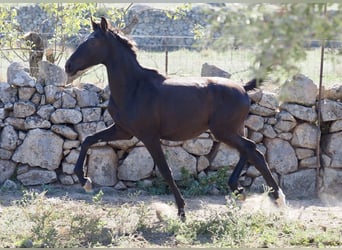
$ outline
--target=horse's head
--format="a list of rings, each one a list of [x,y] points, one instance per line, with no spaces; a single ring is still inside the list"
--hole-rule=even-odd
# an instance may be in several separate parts
[[[100,23],[96,23],[92,20],[91,20],[93,31],[84,42],[80,44],[74,53],[70,56],[65,65],[65,70],[68,76],[72,76],[76,75],[78,71],[83,71],[92,66],[103,63],[108,56],[109,41],[108,40],[109,32],[108,23],[106,19],[102,17]]]

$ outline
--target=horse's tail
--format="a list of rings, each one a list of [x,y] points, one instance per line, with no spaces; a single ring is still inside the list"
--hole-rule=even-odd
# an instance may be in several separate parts
[[[260,84],[263,80],[264,79],[255,78],[253,79],[248,82],[243,86],[245,90],[245,91],[249,91],[255,89],[259,83]]]

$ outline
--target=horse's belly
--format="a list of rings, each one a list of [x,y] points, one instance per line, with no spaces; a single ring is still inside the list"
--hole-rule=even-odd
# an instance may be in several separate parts
[[[194,119],[189,119],[177,120],[177,119],[170,121],[170,119],[168,119],[169,123],[162,122],[161,124],[160,133],[161,139],[169,140],[174,141],[178,141],[187,140],[196,137],[207,130],[208,128],[208,124],[206,119],[200,119],[192,118]]]

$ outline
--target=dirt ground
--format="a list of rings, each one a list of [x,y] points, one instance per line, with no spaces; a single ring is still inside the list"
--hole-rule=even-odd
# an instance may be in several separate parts
[[[247,198],[243,201],[239,201],[242,211],[262,211],[265,213],[277,213],[280,211],[285,218],[290,220],[299,221],[304,225],[312,225],[322,228],[340,228],[341,237],[342,239],[342,202],[335,200],[330,197],[324,197],[307,200],[287,200],[287,207],[281,210],[277,208],[268,196],[264,194],[248,194]],[[68,197],[67,200],[77,204],[80,202],[92,203],[94,197],[101,189],[103,193],[101,202],[114,207],[127,203],[134,204],[138,204],[142,202],[148,207],[150,213],[154,215],[152,220],[156,222],[161,215],[173,218],[177,218],[177,210],[174,201],[173,195],[152,195],[138,189],[130,189],[123,191],[119,191],[109,187],[95,188],[93,194],[86,194],[79,185],[70,186],[50,185],[48,187],[44,187],[47,192],[46,197],[59,203],[67,202],[63,197]],[[204,215],[205,213],[222,210],[227,208],[226,196],[222,195],[212,195],[210,196],[200,196],[192,198],[185,198],[186,202],[186,212],[199,217]],[[17,191],[15,192],[2,192],[1,197],[1,206],[10,206],[14,201],[22,199],[22,192]],[[44,191],[41,187],[35,191]],[[152,233],[153,237],[157,236]]]
[[[80,185],[66,186],[56,185],[48,186],[47,197],[56,198],[67,196],[69,199],[77,201],[86,201],[91,202],[94,195],[101,190],[104,194],[101,201],[109,204],[118,205],[126,203],[136,203],[143,202],[152,209],[166,214],[167,216],[176,217],[177,211],[174,200],[173,195],[152,195],[138,189],[130,189],[123,191],[119,191],[109,187],[101,187],[94,188],[94,194],[89,194],[84,192]],[[286,199],[287,207],[280,210],[291,219],[306,221],[312,223],[316,223],[323,226],[338,225],[342,228],[342,201],[328,196],[323,196],[319,198],[300,200]],[[223,195],[213,195],[209,196],[201,196],[190,198],[185,198],[186,202],[186,211],[199,212],[210,209],[223,209],[226,205],[226,197]],[[242,211],[262,211],[266,213],[279,212],[279,208],[275,206],[271,199],[264,194],[248,194],[246,200],[240,202]],[[21,199],[21,192],[6,192],[1,194],[1,205],[8,205],[15,200]],[[43,191],[43,188],[34,188],[32,190]]]

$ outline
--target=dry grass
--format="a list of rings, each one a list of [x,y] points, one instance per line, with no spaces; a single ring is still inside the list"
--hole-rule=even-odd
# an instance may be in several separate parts
[[[94,195],[85,194],[78,186],[66,188],[54,185],[34,190],[15,191],[1,190],[0,221],[0,247],[144,247],[294,247],[331,247],[342,246],[342,213],[340,205],[327,207],[318,200],[310,201],[289,201],[289,208],[282,210],[275,208],[266,194],[256,195],[250,195],[245,202],[238,202],[228,196],[200,196],[186,199],[188,205],[187,210],[187,220],[184,224],[178,220],[172,196],[168,195],[155,196],[146,194],[139,190],[117,191],[111,188],[97,189]]]

